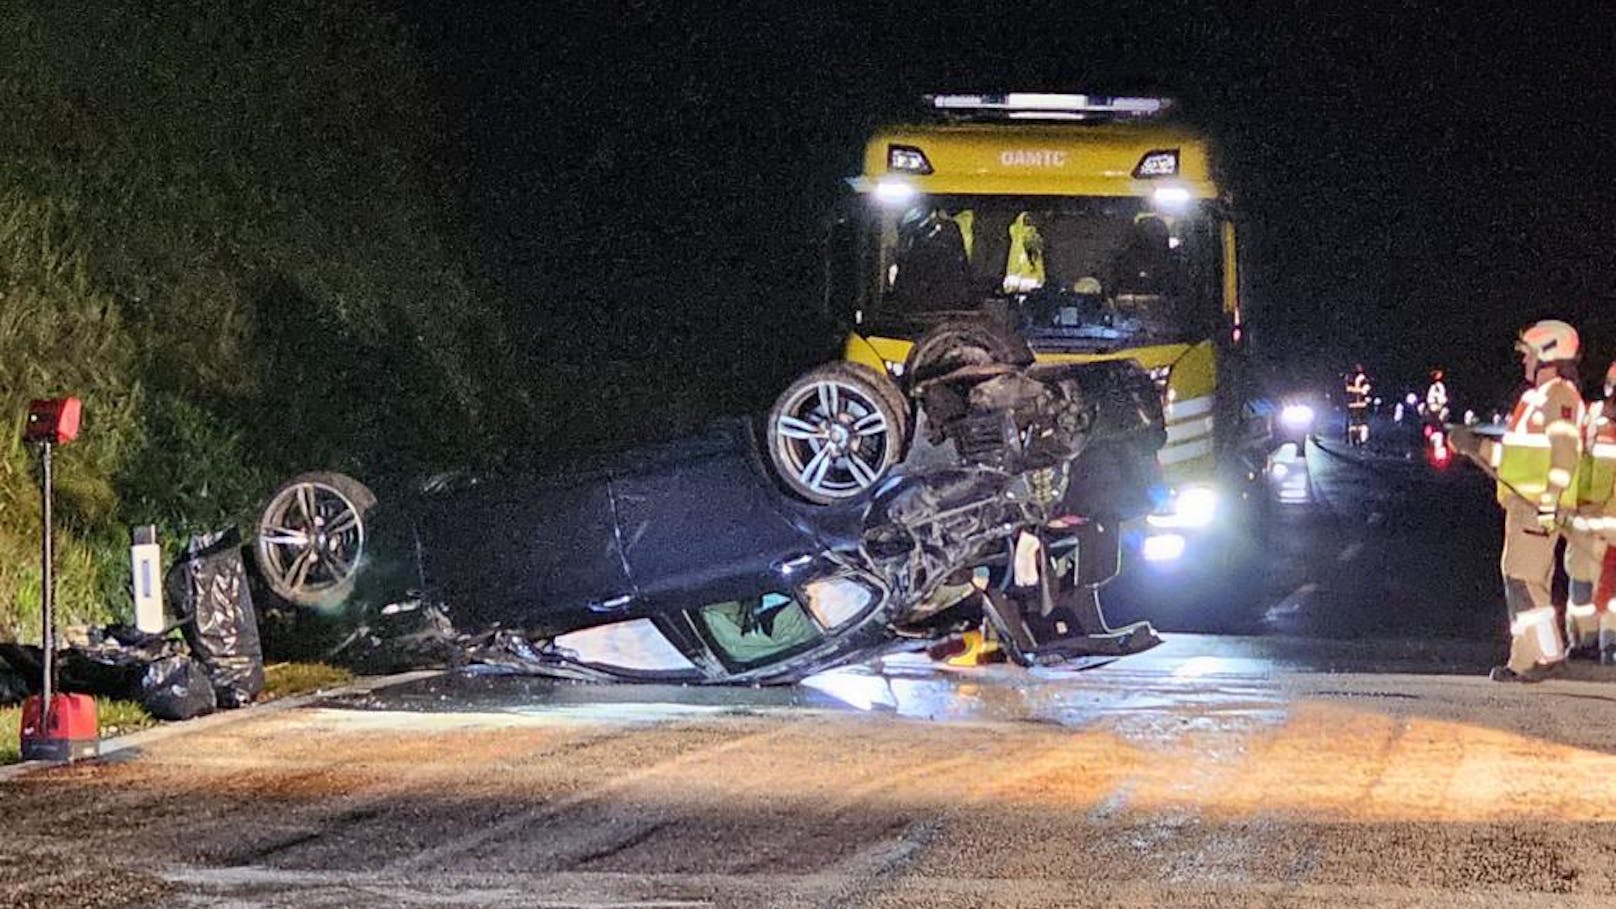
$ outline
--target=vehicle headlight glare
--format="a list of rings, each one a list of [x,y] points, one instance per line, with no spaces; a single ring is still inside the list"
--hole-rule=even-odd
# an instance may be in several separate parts
[[[1192,529],[1205,528],[1214,522],[1217,509],[1217,493],[1210,487],[1190,487],[1179,491],[1169,504],[1169,510],[1147,516],[1147,523],[1155,528]]]
[[[902,378],[905,368],[904,362],[891,360],[883,360],[885,368],[890,375],[894,378]]]
[[[890,179],[884,179],[877,182],[874,191],[877,201],[884,205],[894,206],[904,204],[913,199],[916,194],[916,188],[911,184],[902,180]]]
[[[1183,526],[1190,527],[1204,527],[1210,525],[1215,518],[1217,507],[1217,496],[1214,490],[1204,487],[1193,487],[1182,490],[1175,501],[1175,510]]]
[[[1281,422],[1286,428],[1298,431],[1304,431],[1311,428],[1316,417],[1316,413],[1310,405],[1302,403],[1286,404],[1282,409],[1280,416]]]
[[[1187,547],[1187,541],[1183,535],[1175,533],[1149,535],[1144,539],[1141,552],[1146,561],[1155,562],[1167,562],[1176,560],[1182,557]]]
[[[1156,189],[1152,195],[1152,202],[1159,208],[1171,210],[1182,210],[1190,204],[1192,197],[1189,189],[1181,186],[1163,186]]]

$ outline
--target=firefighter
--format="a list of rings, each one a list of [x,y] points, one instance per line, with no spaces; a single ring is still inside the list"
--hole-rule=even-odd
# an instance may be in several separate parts
[[[1435,425],[1440,426],[1448,422],[1450,414],[1448,393],[1445,384],[1445,373],[1440,367],[1430,371],[1431,381],[1425,396],[1426,415]]]
[[[1450,435],[1450,446],[1488,468],[1497,477],[1497,498],[1506,513],[1501,570],[1511,623],[1511,644],[1508,664],[1494,668],[1490,677],[1496,681],[1537,681],[1564,663],[1564,650],[1550,593],[1555,565],[1554,549],[1560,535],[1561,511],[1575,506],[1576,492],[1573,484],[1581,453],[1584,407],[1576,382],[1575,365],[1581,343],[1575,330],[1563,321],[1545,319],[1524,330],[1517,343],[1529,388],[1521,394],[1501,440],[1484,440],[1467,427],[1454,427]]]
[[[1583,424],[1583,456],[1577,479],[1577,511],[1566,534],[1565,566],[1569,580],[1566,621],[1567,637],[1574,651],[1589,655],[1596,651],[1602,663],[1616,663],[1616,618],[1610,593],[1611,579],[1601,579],[1611,555],[1610,539],[1616,535],[1616,436],[1616,362],[1611,363],[1604,378],[1603,399],[1589,406]]]
[[[1355,367],[1345,386],[1345,395],[1348,412],[1347,440],[1351,445],[1360,446],[1366,444],[1368,439],[1368,412],[1372,388],[1363,365],[1359,363]]]
[[[917,207],[908,212],[899,226],[900,245],[891,289],[894,296],[906,306],[918,309],[958,309],[967,307],[972,283],[967,247],[960,224],[941,209]]]

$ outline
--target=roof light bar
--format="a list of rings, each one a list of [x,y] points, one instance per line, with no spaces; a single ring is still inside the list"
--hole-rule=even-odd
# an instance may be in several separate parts
[[[1002,94],[942,94],[925,96],[927,104],[935,110],[946,112],[992,112],[1011,113],[1019,118],[1026,118],[1040,114],[1062,119],[1082,119],[1104,117],[1145,117],[1162,113],[1172,106],[1172,99],[1147,97],[1119,97],[1078,94],[1021,92]]]

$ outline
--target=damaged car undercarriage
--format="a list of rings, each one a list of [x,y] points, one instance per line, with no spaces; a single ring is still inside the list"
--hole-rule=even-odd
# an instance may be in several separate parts
[[[1038,365],[1020,339],[984,321],[940,326],[915,346],[898,381],[850,363],[812,369],[783,393],[762,427],[746,420],[723,424],[700,438],[627,454],[595,470],[529,480],[459,478],[435,481],[416,502],[379,504],[361,483],[339,474],[307,474],[282,484],[263,513],[256,548],[261,571],[275,594],[296,605],[326,606],[347,600],[369,611],[425,610],[451,626],[473,659],[540,674],[583,679],[755,684],[790,682],[831,667],[935,641],[986,623],[1009,658],[1023,665],[1051,664],[1077,656],[1121,655],[1156,642],[1148,625],[1110,630],[1099,613],[1097,589],[1118,571],[1118,524],[1148,512],[1164,430],[1159,394],[1145,372],[1130,361]]]

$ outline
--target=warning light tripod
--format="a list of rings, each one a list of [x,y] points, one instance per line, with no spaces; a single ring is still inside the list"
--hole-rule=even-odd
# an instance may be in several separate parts
[[[23,711],[21,744],[23,759],[66,761],[95,756],[99,748],[94,700],[84,695],[63,695],[56,692],[54,600],[53,475],[52,457],[55,446],[73,441],[79,430],[81,404],[75,397],[33,402],[30,406],[24,440],[39,446],[41,473],[41,603],[42,647],[40,697],[30,698]]]

